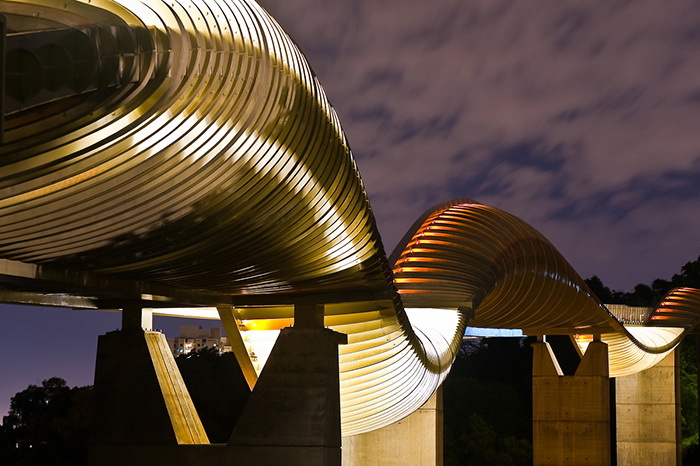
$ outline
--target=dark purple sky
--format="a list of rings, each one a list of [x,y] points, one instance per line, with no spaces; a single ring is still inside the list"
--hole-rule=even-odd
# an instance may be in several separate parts
[[[354,152],[388,253],[418,216],[432,205],[464,196],[502,209],[522,218],[546,235],[584,278],[596,274],[612,288],[630,291],[635,284],[669,277],[700,252],[700,3],[690,0],[668,2],[592,0],[569,2],[554,0],[442,0],[438,3],[419,0],[350,1],[322,0],[265,0],[261,2],[289,33],[306,54],[337,111]]]
[[[56,376],[65,379],[70,386],[92,385],[94,380],[94,370],[98,336],[121,327],[121,314],[117,312],[38,307],[0,304],[0,422],[9,409],[11,397],[31,384],[40,385],[43,380]],[[219,326],[217,321],[154,317],[154,327],[163,330],[168,337],[178,336],[180,325],[200,325],[204,327]]]
[[[388,253],[418,216],[434,204],[463,196],[506,210],[533,225],[552,242],[584,278],[597,273],[607,285],[623,291],[658,277],[667,278],[700,254],[700,24],[700,4],[692,0],[579,1],[541,0],[442,0],[436,3],[423,0],[266,0],[262,2],[305,53],[337,111],[354,152]],[[97,335],[118,327],[119,317],[113,313],[0,307],[0,417],[5,411],[12,393],[54,375],[66,378],[71,385],[91,384]],[[174,333],[178,324],[166,324]]]

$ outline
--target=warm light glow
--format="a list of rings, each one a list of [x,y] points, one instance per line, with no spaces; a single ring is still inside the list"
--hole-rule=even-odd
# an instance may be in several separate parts
[[[154,308],[152,313],[155,315],[173,317],[195,318],[200,319],[206,319],[219,320],[220,318],[217,309],[214,307],[203,307],[199,308]]]
[[[270,354],[280,332],[279,330],[256,330],[242,330],[241,335],[256,373],[260,374]]]
[[[610,377],[620,377],[642,371],[652,367],[662,360],[674,347],[678,339],[683,333],[685,329],[679,328],[649,327],[636,326],[625,326],[626,331],[635,339],[633,340],[626,333],[606,334],[601,335],[601,340],[608,345]],[[574,337],[581,353],[585,353],[588,345],[592,340],[592,335],[575,335]],[[669,347],[668,350],[655,353],[643,350],[640,345],[650,349]]]
[[[119,86],[77,102],[66,119],[26,108],[27,125],[8,126],[0,153],[8,195],[0,200],[0,260],[26,265],[36,273],[57,263],[55,277],[87,277],[68,284],[77,289],[89,282],[109,284],[86,287],[90,292],[109,291],[113,283],[132,280],[123,295],[131,297],[136,290],[165,289],[162,302],[244,303],[222,316],[240,335],[256,372],[260,373],[282,328],[293,324],[293,303],[316,296],[328,297],[325,319],[329,327],[348,335],[348,344],[339,346],[342,431],[347,436],[385,427],[408,416],[426,402],[449,372],[467,325],[498,329],[603,333],[609,348],[611,375],[622,375],[645,369],[660,360],[700,318],[700,292],[685,287],[672,291],[642,326],[626,326],[592,295],[585,283],[549,241],[523,221],[503,211],[468,200],[456,200],[429,210],[416,224],[389,264],[354,160],[336,114],[301,52],[265,11],[253,2],[234,0],[133,0],[88,2],[62,1],[63,11],[45,1],[9,2],[27,11],[27,24],[35,24],[34,12],[41,11],[50,27],[73,27],[66,18],[101,24],[104,35],[119,30],[119,49],[134,41],[136,49],[115,51],[121,56]],[[219,319],[216,308],[154,308],[155,315]],[[584,349],[592,337],[576,335],[577,346]],[[248,367],[239,339],[236,353]],[[249,303],[284,303],[268,307]],[[140,297],[145,301],[155,298],[145,292]],[[665,327],[650,326],[661,320]]]

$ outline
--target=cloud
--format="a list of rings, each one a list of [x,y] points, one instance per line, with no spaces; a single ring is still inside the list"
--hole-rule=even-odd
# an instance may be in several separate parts
[[[295,2],[268,0],[262,2],[303,49],[336,108],[352,146],[387,248],[391,249],[418,215],[429,207],[452,198],[467,197],[500,207],[524,219],[547,235],[582,275],[599,274],[613,287],[624,288],[673,272],[698,252],[696,212],[700,210],[700,111],[700,61],[700,6],[691,0],[660,3],[656,0],[563,2],[555,0],[425,1],[416,0],[335,2],[322,0]]]

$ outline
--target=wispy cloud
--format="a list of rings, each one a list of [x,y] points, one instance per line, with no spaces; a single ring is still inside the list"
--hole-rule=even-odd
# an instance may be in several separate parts
[[[629,289],[635,283],[669,275],[700,252],[700,224],[700,104],[700,5],[691,0],[664,2],[654,0],[563,2],[552,0],[428,1],[298,1],[266,0],[262,2],[303,49],[336,108],[350,140],[387,248],[391,249],[415,218],[430,206],[456,197],[467,197],[500,207],[526,220],[549,237],[582,275],[598,274],[613,287]]]

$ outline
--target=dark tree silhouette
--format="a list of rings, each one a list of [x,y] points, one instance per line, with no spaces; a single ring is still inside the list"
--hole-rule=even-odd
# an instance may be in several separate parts
[[[681,273],[674,275],[671,282],[672,282],[673,287],[678,287],[682,286],[687,287],[700,288],[700,255],[697,260],[686,263],[681,269]]]
[[[615,301],[615,297],[612,290],[603,284],[601,280],[598,276],[595,275],[585,280],[585,281],[588,286],[598,298],[598,299],[604,303],[613,304],[621,304]]]
[[[87,451],[92,409],[92,387],[68,387],[63,379],[56,377],[43,380],[41,386],[33,385],[15,395],[11,400],[10,411],[4,418],[0,431],[0,465],[44,465],[69,466],[87,464]]]
[[[694,333],[685,337],[680,346],[681,374],[681,426],[683,446],[683,464],[700,464],[700,448],[698,444],[698,425],[699,413],[698,392],[700,372],[697,368],[700,364],[700,335]],[[614,304],[626,304],[632,306],[655,306],[670,290],[680,287],[690,287],[700,289],[700,256],[695,261],[691,261],[682,266],[680,273],[676,274],[669,280],[659,278],[654,280],[651,285],[640,284],[636,285],[633,292],[610,291],[596,275],[586,280],[587,284],[603,303]]]
[[[204,347],[200,350],[177,356],[176,361],[209,439],[213,443],[223,443],[227,442],[235,424],[250,393],[248,386],[233,353],[224,353],[219,355],[217,349]]]
[[[531,385],[531,357],[530,340],[525,338],[487,338],[465,340],[448,377],[443,385],[444,407],[444,453],[446,465],[509,465],[532,464],[531,421],[532,398]]]
[[[687,287],[700,288],[700,256],[697,260],[686,263],[681,269],[680,273],[675,275],[669,280],[658,278],[654,280],[651,285],[641,283],[636,285],[633,292],[623,292],[611,289],[603,284],[600,278],[595,275],[585,280],[586,283],[598,298],[605,304],[625,304],[631,306],[641,306],[646,307],[655,306],[671,289],[681,287]]]

